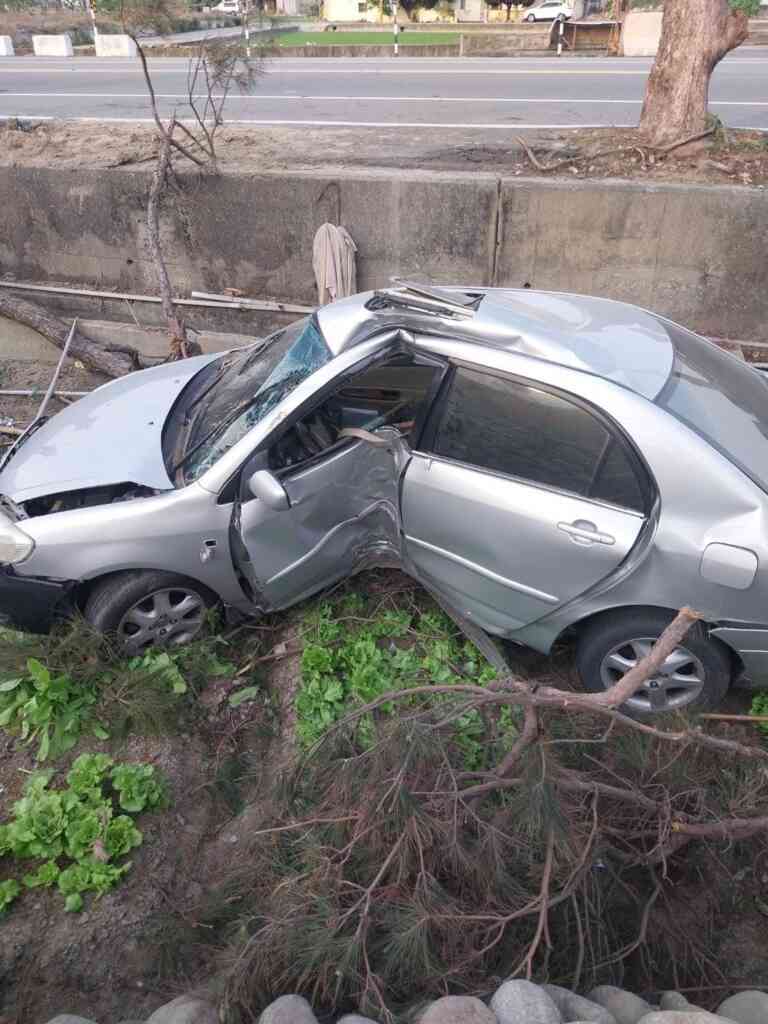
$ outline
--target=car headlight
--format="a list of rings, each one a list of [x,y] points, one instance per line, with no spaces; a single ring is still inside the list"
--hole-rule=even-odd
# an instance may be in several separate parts
[[[32,552],[34,548],[34,541],[25,533],[11,522],[0,514],[0,564],[16,564],[27,558]]]

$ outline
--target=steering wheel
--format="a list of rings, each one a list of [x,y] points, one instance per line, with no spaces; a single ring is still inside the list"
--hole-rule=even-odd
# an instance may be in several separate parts
[[[306,424],[301,421],[297,421],[294,428],[300,442],[310,457],[317,454],[324,449],[312,434]]]

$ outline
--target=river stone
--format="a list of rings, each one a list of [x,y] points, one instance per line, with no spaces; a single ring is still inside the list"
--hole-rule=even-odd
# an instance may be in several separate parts
[[[563,987],[547,984],[542,987],[556,1004],[561,1014],[563,1021],[572,1024],[577,1021],[591,1021],[595,1024],[616,1024],[615,1018],[607,1009]]]
[[[639,1024],[733,1024],[729,1019],[718,1015],[711,1014],[707,1011],[695,1009],[690,1009],[685,1011],[654,1011],[647,1014],[640,1020]]]
[[[307,1000],[298,995],[291,994],[282,996],[268,1006],[262,1013],[259,1018],[258,1024],[319,1024]]]
[[[96,1024],[92,1020],[75,1015],[65,1014],[59,1014],[46,1023],[49,1024]]]
[[[667,991],[662,994],[659,1003],[661,1011],[685,1011],[691,1008],[691,1004],[681,993],[674,991]]]
[[[720,1004],[717,1011],[718,1015],[728,1018],[740,1024],[766,1024],[768,1020],[768,994],[755,990],[747,990],[733,995]]]
[[[378,1023],[369,1018],[356,1014],[349,1014],[342,1017],[336,1024],[376,1024]]]
[[[607,1009],[613,1016],[617,1024],[637,1024],[641,1018],[651,1012],[653,1008],[644,1000],[634,994],[615,986],[603,985],[594,989],[588,994],[587,999]]]
[[[183,995],[159,1007],[148,1019],[146,1024],[220,1024],[216,1008],[208,1001],[189,995]]]
[[[501,985],[492,998],[490,1005],[496,1016],[498,1024],[562,1024],[562,1017],[555,1003],[542,987],[525,980],[509,980]]]
[[[431,1003],[419,1020],[418,1024],[497,1024],[497,1017],[482,1001],[475,997],[463,996],[447,996],[439,999]]]

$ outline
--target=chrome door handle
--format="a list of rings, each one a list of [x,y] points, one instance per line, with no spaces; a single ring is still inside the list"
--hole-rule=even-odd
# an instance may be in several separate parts
[[[611,535],[599,532],[595,524],[589,521],[583,520],[577,520],[572,523],[560,522],[557,523],[557,528],[569,535],[575,543],[586,544],[596,543],[606,545],[613,545],[616,539]]]

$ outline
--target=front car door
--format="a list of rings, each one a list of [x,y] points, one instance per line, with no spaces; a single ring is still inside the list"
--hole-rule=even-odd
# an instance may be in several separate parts
[[[620,433],[578,399],[532,383],[459,366],[432,416],[406,471],[402,489],[402,517],[406,552],[415,573],[430,582],[458,611],[490,632],[507,636],[571,600],[615,570],[631,550],[645,522],[650,500],[650,484],[639,460]]]
[[[446,367],[438,361],[402,353],[372,362],[345,377],[318,405],[289,420],[243,468],[233,532],[233,552],[260,608],[283,608],[371,564],[400,564],[399,480],[410,453],[409,437],[418,429]],[[276,509],[249,493],[248,481],[252,472],[267,468],[283,488],[288,508]]]

